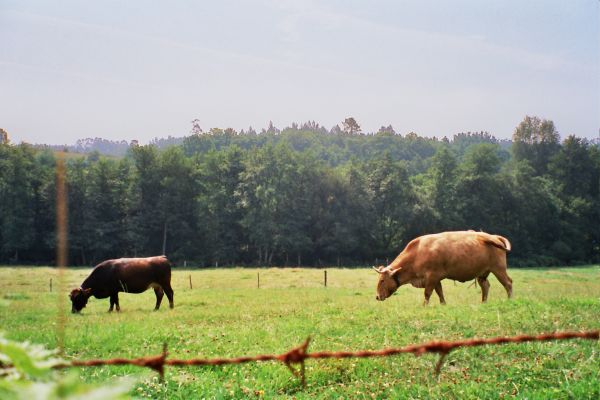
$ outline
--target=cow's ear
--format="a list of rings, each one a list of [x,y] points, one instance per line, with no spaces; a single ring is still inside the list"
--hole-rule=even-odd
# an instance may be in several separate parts
[[[90,296],[92,291],[92,289],[90,288],[86,288],[88,289],[83,289],[83,293],[86,295]]]

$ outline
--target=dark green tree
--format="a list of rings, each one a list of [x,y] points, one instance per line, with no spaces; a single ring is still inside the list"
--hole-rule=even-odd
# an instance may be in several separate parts
[[[200,165],[197,177],[199,192],[197,199],[199,225],[202,229],[204,239],[198,244],[202,249],[208,263],[232,264],[244,258],[243,249],[247,242],[242,224],[243,213],[240,205],[238,190],[243,169],[243,154],[240,148],[232,147],[225,151],[208,153]]]
[[[431,204],[436,221],[435,227],[434,231],[455,230],[460,230],[464,225],[459,213],[456,195],[456,190],[458,171],[458,161],[456,157],[448,147],[444,146],[439,148],[432,160],[432,164],[428,172],[431,186],[430,190]]]
[[[35,215],[36,211],[35,202],[36,195],[35,186],[36,162],[34,149],[26,144],[4,147],[2,165],[2,192],[0,197],[3,217],[2,222],[2,241],[1,245],[2,251],[12,262],[19,262],[24,252],[33,246],[36,234]]]
[[[361,132],[361,127],[353,117],[349,117],[344,120],[342,124],[343,126],[343,132],[347,135],[353,135],[360,134]]]
[[[132,173],[131,193],[129,197],[129,204],[128,217],[133,254],[139,256],[158,255],[162,250],[164,227],[164,218],[161,214],[160,201],[162,192],[161,187],[161,175],[158,151],[155,147],[151,146],[138,146],[130,149],[134,167]]]
[[[182,149],[178,147],[171,147],[160,154],[159,161],[160,188],[157,194],[159,209],[155,214],[162,224],[162,240],[161,253],[179,259],[186,259],[185,255],[192,253],[195,246],[197,208],[196,199],[199,191],[196,183],[194,166],[192,160],[185,157]]]
[[[414,222],[412,218],[414,209],[417,199],[409,179],[408,173],[403,164],[392,160],[390,154],[386,153],[381,159],[369,163],[366,183],[368,192],[371,218],[373,224],[369,227],[376,255],[383,257],[393,257],[408,240],[407,233],[410,232],[411,226]]]
[[[125,192],[119,174],[117,163],[101,158],[96,162],[92,162],[89,166],[86,207],[85,214],[90,228],[87,232],[87,244],[90,251],[91,262],[96,263],[107,258],[118,258],[127,254],[125,216],[126,218],[125,199]]]
[[[460,220],[464,222],[464,229],[468,228],[476,230],[492,231],[502,233],[507,221],[505,210],[510,202],[510,191],[506,190],[506,186],[499,174],[501,163],[499,154],[500,150],[498,145],[483,143],[471,147],[467,152],[458,177],[456,189],[456,198]]]
[[[552,120],[543,120],[537,117],[526,116],[522,122],[518,125],[513,134],[513,142],[512,151],[517,161],[526,160],[531,164],[537,175],[542,175],[547,172],[549,163],[552,158],[559,150],[560,146],[559,135]]]
[[[69,220],[69,245],[71,254],[69,258],[72,263],[84,265],[88,265],[89,256],[88,252],[92,243],[92,226],[89,222],[88,203],[89,183],[88,176],[89,172],[87,163],[82,157],[71,161],[68,165],[67,180]]]

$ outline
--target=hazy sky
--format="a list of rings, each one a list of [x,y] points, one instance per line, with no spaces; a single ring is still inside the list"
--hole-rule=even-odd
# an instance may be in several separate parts
[[[458,132],[486,130],[500,138],[508,138],[526,114],[552,119],[563,137],[570,133],[591,138],[597,137],[600,126],[600,0],[374,1],[148,1],[0,1],[0,126],[8,131],[13,142],[72,144],[79,138],[137,139],[144,142],[156,137],[188,135],[193,118],[199,118],[202,127],[263,128],[271,119],[277,128],[312,119],[329,128],[352,115],[368,133],[391,123],[400,134],[412,131],[428,136],[450,136]]]

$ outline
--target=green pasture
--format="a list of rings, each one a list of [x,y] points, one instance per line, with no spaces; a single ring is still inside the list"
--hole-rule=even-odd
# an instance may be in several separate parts
[[[514,281],[514,298],[508,301],[503,287],[492,276],[489,302],[481,305],[479,288],[467,283],[443,282],[447,305],[442,307],[434,293],[429,307],[422,306],[423,290],[405,286],[384,303],[375,301],[376,272],[366,269],[328,269],[328,287],[323,287],[323,270],[294,268],[234,269],[174,269],[175,309],[170,310],[165,297],[160,311],[154,313],[154,293],[150,291],[140,295],[120,294],[121,313],[107,313],[109,301],[92,298],[81,315],[71,315],[67,289],[80,285],[90,269],[67,269],[62,282],[54,267],[0,267],[0,329],[10,339],[31,341],[52,348],[57,345],[56,333],[60,314],[65,316],[65,359],[125,357],[129,358],[161,353],[163,343],[167,343],[171,358],[228,357],[284,352],[312,336],[309,351],[377,349],[395,347],[441,339],[447,340],[600,328],[600,266],[575,268],[512,269],[508,271]],[[214,367],[167,368],[164,383],[160,383],[155,373],[134,367],[100,367],[75,369],[83,381],[109,383],[123,376],[133,376],[137,383],[130,394],[143,398],[195,399],[208,398],[397,398],[468,399],[512,397],[534,399],[600,399],[600,347],[597,341],[571,340],[558,342],[520,344],[459,349],[449,354],[438,378],[433,374],[438,355],[402,355],[384,358],[306,361],[306,388],[281,364],[271,362]],[[260,288],[256,287],[260,272]]]

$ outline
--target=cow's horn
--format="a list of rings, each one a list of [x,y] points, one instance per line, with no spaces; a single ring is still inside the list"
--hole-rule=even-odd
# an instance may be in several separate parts
[[[380,269],[374,266],[371,267],[377,272],[381,274],[382,272]]]

